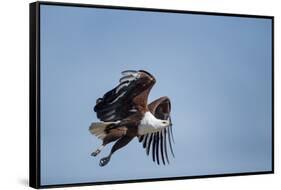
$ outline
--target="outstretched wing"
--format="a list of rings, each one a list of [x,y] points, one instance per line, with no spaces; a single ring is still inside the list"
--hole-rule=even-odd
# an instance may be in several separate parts
[[[169,165],[169,159],[167,151],[169,145],[170,152],[174,158],[174,154],[172,145],[171,141],[175,142],[174,141],[172,130],[171,116],[170,115],[171,109],[171,105],[170,101],[168,97],[161,97],[148,105],[150,111],[156,118],[164,120],[170,120],[170,126],[161,130],[161,131],[156,132],[140,136],[139,138],[139,142],[142,142],[143,146],[146,150],[146,154],[149,155],[151,149],[151,152],[154,163],[156,160],[158,165],[160,164],[159,158],[161,155],[162,161],[162,162],[165,166],[166,161]]]
[[[94,110],[97,114],[97,117],[102,121],[115,121],[123,119],[139,111],[143,112],[148,109],[147,106],[147,98],[149,94],[150,90],[156,81],[152,75],[146,71],[140,70],[141,71],[128,70],[122,72],[122,77],[119,81],[119,85],[114,88],[106,93],[102,98],[98,98],[95,105]]]

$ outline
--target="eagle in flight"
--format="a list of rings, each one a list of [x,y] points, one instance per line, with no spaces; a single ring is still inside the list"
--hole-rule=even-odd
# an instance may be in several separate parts
[[[136,136],[148,155],[151,151],[153,162],[157,162],[158,166],[160,163],[159,158],[161,159],[163,164],[169,163],[168,150],[167,152],[168,146],[173,157],[174,155],[171,140],[174,142],[170,112],[171,112],[171,103],[168,97],[161,97],[157,99],[149,104],[147,103],[149,93],[156,81],[156,78],[146,71],[142,70],[137,71],[133,70],[127,70],[122,72],[122,77],[120,78],[118,86],[104,94],[102,98],[98,98],[95,105],[94,110],[101,121],[92,123],[89,129],[90,133],[102,140],[101,146],[90,155],[97,156],[106,145],[112,142],[116,141],[111,150],[108,156],[101,159],[99,165],[104,166],[109,162],[113,153],[119,149],[125,146]]]

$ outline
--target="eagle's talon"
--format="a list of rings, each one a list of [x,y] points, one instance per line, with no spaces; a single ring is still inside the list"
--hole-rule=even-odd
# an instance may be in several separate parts
[[[93,152],[92,152],[91,156],[95,156],[94,157],[98,155],[101,151],[99,149],[97,150]]]
[[[101,159],[99,164],[101,167],[106,165],[110,160],[110,159],[109,155],[108,157],[105,157]]]

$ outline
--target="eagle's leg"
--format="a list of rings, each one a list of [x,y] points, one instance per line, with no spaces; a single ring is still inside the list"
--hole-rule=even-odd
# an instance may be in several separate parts
[[[119,128],[110,130],[106,136],[104,137],[102,145],[95,151],[90,155],[92,156],[97,156],[106,145],[123,137],[126,133],[126,128],[122,127]]]
[[[100,160],[100,164],[98,165],[103,166],[104,166],[109,162],[111,157],[114,152],[123,147],[127,145],[134,137],[128,136],[124,136],[120,138],[113,146],[110,153],[107,157],[105,157]]]

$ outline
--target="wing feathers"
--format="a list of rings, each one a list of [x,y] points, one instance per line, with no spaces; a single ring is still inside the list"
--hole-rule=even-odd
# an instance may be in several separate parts
[[[143,148],[146,148],[147,141],[148,137],[148,135],[146,135],[144,139],[143,146]]]
[[[169,164],[169,158],[167,152],[167,141],[166,143],[167,139],[166,140],[167,136],[167,129],[165,129],[164,132],[164,150],[166,158],[167,163]]]
[[[145,150],[147,155],[149,155],[151,149],[152,158],[154,162],[157,162],[158,166],[160,163],[160,157],[161,159],[163,164],[170,163],[168,153],[168,145],[171,153],[173,157],[175,157],[174,154],[172,143],[171,132],[170,127],[157,132],[152,133],[140,136],[139,138],[139,142],[142,142],[142,145]],[[167,142],[168,140],[168,144]]]
[[[164,131],[163,130],[159,132],[160,138],[160,144],[161,156],[163,164],[165,165],[164,151],[163,144],[164,146],[163,139],[163,133]]]
[[[126,70],[120,73],[123,75],[126,75],[135,74],[138,72],[134,70]]]
[[[116,87],[115,92],[117,95],[122,89],[123,91],[127,89],[125,88],[130,84],[126,81],[122,82]]]
[[[157,142],[156,132],[153,136],[153,140],[152,149],[152,154],[153,162],[155,162],[155,158],[156,152],[155,154],[156,150],[156,140]]]
[[[143,142],[142,141],[144,137],[144,135],[143,135],[139,137],[139,142]]]
[[[170,133],[171,129],[169,126],[168,131],[168,137],[169,145],[171,153],[173,156],[174,157],[175,157],[174,154],[171,142],[171,134]]]
[[[156,137],[156,152],[157,164],[159,165],[160,164],[159,159],[159,132],[157,132],[156,135],[157,139]]]
[[[123,92],[114,99],[109,103],[112,104],[114,103],[119,99],[124,96],[126,92]]]
[[[152,134],[148,134],[147,137],[145,144],[146,151],[147,151],[150,139],[151,135]]]
[[[154,134],[149,134],[150,137],[148,143],[146,150],[146,154],[149,155],[150,149],[152,143],[153,137],[154,139]]]
[[[125,75],[119,79],[119,81],[120,83],[134,81],[132,80],[136,80],[138,75],[136,74],[127,74],[129,75]]]
[[[127,70],[122,72],[122,76],[119,81],[120,82],[116,87],[104,94],[102,98],[98,98],[95,105],[94,110],[97,114],[97,117],[102,121],[106,122],[120,120],[128,117],[137,112],[143,110],[137,110],[141,108],[146,108],[147,104],[147,98],[149,94],[150,90],[156,81],[154,77],[150,74],[148,72],[142,71]],[[115,110],[115,113],[111,112]]]
[[[174,139],[173,134],[171,118],[170,116],[171,106],[169,98],[165,97],[162,97],[158,99],[149,104],[149,109],[157,118],[166,120],[170,120],[171,125],[169,127],[165,128],[160,131],[140,136],[139,139],[141,143],[142,141],[144,147],[146,151],[146,154],[149,155],[151,149],[152,160],[158,164],[160,164],[159,158],[160,159],[161,159],[163,165],[171,163],[170,162],[168,152],[174,157],[175,157],[173,149],[172,142],[174,143]],[[167,150],[170,149],[170,151]]]

